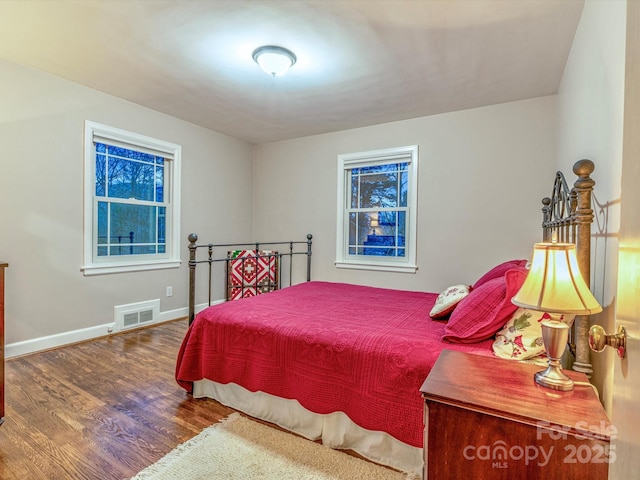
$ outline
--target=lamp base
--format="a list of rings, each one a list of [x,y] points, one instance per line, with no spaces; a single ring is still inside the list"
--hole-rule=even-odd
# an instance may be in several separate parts
[[[563,373],[559,367],[550,365],[545,370],[534,373],[534,381],[538,384],[544,387],[556,390],[565,391],[573,390],[574,386],[574,382],[567,376]]]

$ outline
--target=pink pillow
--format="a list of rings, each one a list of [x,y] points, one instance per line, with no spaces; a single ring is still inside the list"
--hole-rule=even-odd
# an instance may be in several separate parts
[[[472,287],[477,288],[490,280],[504,276],[507,270],[511,269],[515,267],[525,267],[527,263],[527,260],[509,260],[498,265],[494,267],[478,279]]]
[[[469,295],[460,302],[452,313],[445,328],[445,334],[441,339],[456,343],[474,343],[490,338],[503,327],[505,323],[513,314],[517,308],[511,301],[524,282],[528,271],[523,268],[517,267],[509,270],[503,276],[489,280],[476,289],[475,287]]]

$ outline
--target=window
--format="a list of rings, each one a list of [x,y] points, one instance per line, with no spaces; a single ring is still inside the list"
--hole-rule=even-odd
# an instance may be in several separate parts
[[[84,275],[176,267],[180,264],[179,240],[180,160],[181,146],[87,121],[85,125],[85,180]]]
[[[338,194],[336,267],[343,268],[372,269],[415,273],[416,269],[417,174],[418,154],[417,145],[376,151],[338,155]]]

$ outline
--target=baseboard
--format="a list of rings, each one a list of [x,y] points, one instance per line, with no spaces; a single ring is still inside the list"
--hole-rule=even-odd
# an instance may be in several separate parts
[[[11,358],[61,347],[75,343],[84,342],[113,334],[115,327],[115,323],[112,322],[87,328],[65,332],[15,343],[8,343],[4,348],[4,354],[5,358]],[[161,323],[168,322],[182,318],[186,318],[189,314],[189,309],[186,307],[159,313],[158,321],[148,325],[149,326],[157,325]],[[196,313],[207,308],[208,304],[205,303],[195,306]],[[212,301],[212,305],[224,302],[224,300]]]
[[[114,333],[115,323],[111,322],[106,324],[70,331],[9,344],[5,344],[5,358],[12,358],[68,345],[107,336]],[[189,308],[186,307],[159,313],[158,321],[148,325],[150,326],[187,317]],[[207,307],[207,304],[196,305],[196,313]],[[222,300],[214,302],[214,304],[221,303],[224,301]]]
[[[5,346],[5,358],[10,358],[29,354],[71,344],[106,336],[113,331],[114,323],[106,324],[75,330],[38,338],[7,344]]]

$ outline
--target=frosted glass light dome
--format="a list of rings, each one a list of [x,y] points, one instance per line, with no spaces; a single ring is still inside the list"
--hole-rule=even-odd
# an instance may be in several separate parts
[[[282,75],[288,71],[296,62],[297,58],[290,50],[277,46],[262,46],[253,51],[253,58],[264,72],[274,77]]]

